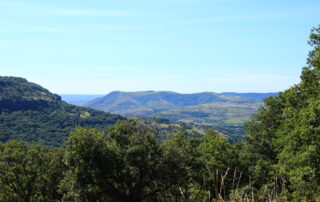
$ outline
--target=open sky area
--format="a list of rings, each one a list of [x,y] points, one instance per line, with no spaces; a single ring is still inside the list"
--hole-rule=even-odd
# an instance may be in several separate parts
[[[0,0],[0,76],[19,76],[41,85],[55,93],[84,94],[105,94],[111,91],[166,90],[188,93],[208,91],[221,92],[229,91],[238,92],[274,92],[281,91],[299,82],[299,76],[306,60],[310,48],[307,42],[311,28],[320,24],[320,0],[169,0],[54,0]]]

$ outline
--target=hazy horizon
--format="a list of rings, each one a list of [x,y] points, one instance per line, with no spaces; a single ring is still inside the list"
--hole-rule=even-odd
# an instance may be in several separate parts
[[[172,92],[180,94],[189,94],[206,93],[219,93],[217,94],[226,93],[244,93],[242,94],[249,93],[267,94],[270,93],[279,93],[277,92],[216,92],[210,91],[194,92],[186,93],[174,91],[164,90],[157,91],[149,90],[130,91],[128,91],[114,90],[106,93],[98,94],[74,94],[62,93],[58,93],[58,95],[71,95],[78,96],[76,95],[83,96],[103,96],[113,92],[122,92],[126,93],[143,92],[151,91],[156,92]],[[53,91],[52,93],[54,93]]]

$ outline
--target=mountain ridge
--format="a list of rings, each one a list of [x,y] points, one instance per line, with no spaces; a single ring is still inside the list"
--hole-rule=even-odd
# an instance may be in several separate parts
[[[114,91],[102,97],[96,98],[83,105],[84,106],[104,111],[112,112],[123,115],[137,115],[139,116],[148,115],[148,113],[156,113],[160,111],[177,109],[185,107],[192,106],[207,104],[216,102],[222,103],[226,102],[239,104],[244,103],[253,103],[262,102],[262,99],[268,96],[276,95],[276,93],[241,93],[227,92],[223,93],[205,92],[185,94],[168,91],[140,91],[132,92]]]
[[[114,91],[104,96],[93,100],[92,100],[83,106],[95,109],[131,117],[151,117],[167,119],[172,121],[198,125],[200,127],[217,129],[231,135],[234,134],[240,135],[244,133],[243,128],[246,121],[250,118],[252,114],[257,113],[260,106],[262,104],[265,97],[276,95],[278,93],[242,93],[228,92],[222,93],[206,92],[186,94],[183,94],[170,91],[144,91],[130,92]]]
[[[62,100],[70,104],[78,105],[79,106],[83,106],[87,104],[97,98],[101,98],[107,95],[105,94],[60,94]],[[246,92],[242,93],[236,92],[220,92],[222,93],[217,93],[215,94],[227,95],[244,97],[262,99],[268,96],[274,96],[278,94],[279,93],[271,92],[262,93],[256,92]],[[189,93],[182,93],[171,91],[165,91],[167,90],[161,91],[148,90],[146,91],[135,91],[135,93],[142,93],[163,92],[170,92],[180,94],[189,94],[210,93],[214,93],[216,92],[205,91],[201,92]],[[133,93],[129,91],[113,91],[107,94],[118,92],[127,93]]]
[[[100,110],[114,112],[125,115],[128,110],[130,115],[130,109],[135,108],[135,109],[140,108],[143,110],[143,108],[148,108],[148,111],[158,111],[175,109],[183,107],[188,106],[211,103],[214,102],[252,102],[254,101],[247,98],[242,98],[238,96],[232,96],[220,94],[212,92],[206,92],[187,94],[183,94],[170,91],[144,91],[130,92],[114,91],[102,97],[93,100],[88,102],[84,106]]]
[[[65,139],[73,129],[77,126],[92,127],[104,130],[109,126],[114,124],[116,121],[125,119],[124,117],[92,109],[68,104],[62,101],[60,96],[52,93],[46,89],[37,84],[32,83],[23,78],[17,77],[6,77],[0,76],[0,92],[1,96],[0,101],[0,142],[5,142],[12,139],[21,140],[31,143],[32,142],[38,142],[42,144],[53,146],[63,146]]]

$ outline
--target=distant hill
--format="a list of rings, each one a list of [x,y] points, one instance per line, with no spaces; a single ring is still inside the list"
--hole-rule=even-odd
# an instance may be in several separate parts
[[[101,97],[105,96],[103,95],[83,95],[67,94],[62,94],[60,95],[62,100],[70,104],[79,105],[77,106],[82,106],[92,100]]]
[[[84,105],[85,106],[96,109],[115,113],[130,116],[148,116],[152,113],[156,113],[162,111],[183,108],[187,106],[192,106],[211,103],[235,103],[239,104],[246,103],[254,103],[258,100],[249,98],[237,96],[231,96],[209,92],[198,93],[190,94],[181,94],[173,92],[165,91],[150,91],[130,92],[126,92],[114,91],[103,97],[95,99],[89,102]]]
[[[235,130],[228,132],[241,131],[238,133],[243,133],[242,128],[244,122],[249,119],[251,115],[257,112],[260,105],[265,97],[276,95],[276,93],[218,93],[208,92],[188,94],[183,94],[167,91],[152,91],[126,92],[114,91],[103,97],[94,99],[83,106],[108,112],[110,112],[126,116],[141,117],[158,117],[181,122],[198,124],[204,126],[214,126],[217,128],[227,131],[232,127],[236,127]]]
[[[119,120],[126,119],[120,116],[82,107],[71,105],[61,101],[61,97],[55,94],[50,93],[49,91],[38,85],[27,81],[26,79],[14,77],[0,77],[0,141],[5,142],[11,139],[15,139],[30,142],[38,142],[42,144],[54,146],[62,146],[66,138],[72,129],[77,126],[94,127],[101,129],[103,129]]]

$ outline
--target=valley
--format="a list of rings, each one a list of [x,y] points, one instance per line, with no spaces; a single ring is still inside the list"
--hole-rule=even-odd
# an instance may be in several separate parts
[[[203,133],[205,129],[212,128],[218,130],[229,136],[233,136],[237,139],[241,139],[244,133],[244,123],[249,120],[252,114],[257,113],[260,106],[263,102],[263,99],[269,96],[276,96],[278,93],[239,93],[229,92],[220,93],[208,92],[188,94],[184,94],[167,91],[150,91],[128,92],[114,91],[104,96],[96,94],[94,99],[92,99],[93,95],[61,95],[63,99],[71,104],[76,104],[81,102],[81,106],[129,117],[135,117],[156,118],[167,119],[173,122],[182,123],[190,127],[195,127]]]

